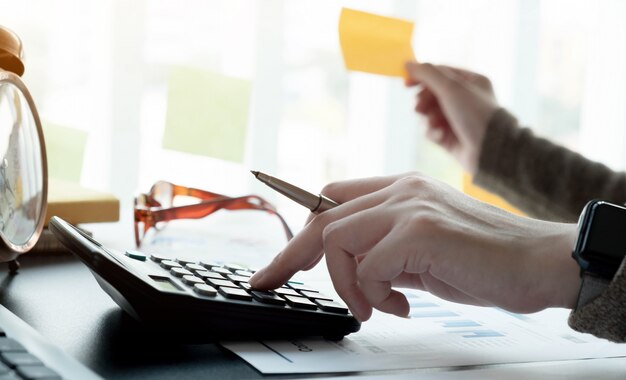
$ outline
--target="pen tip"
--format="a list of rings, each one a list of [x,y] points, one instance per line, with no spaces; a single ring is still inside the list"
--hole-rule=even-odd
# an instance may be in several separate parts
[[[258,177],[259,172],[257,171],[250,170],[251,173],[256,177]]]

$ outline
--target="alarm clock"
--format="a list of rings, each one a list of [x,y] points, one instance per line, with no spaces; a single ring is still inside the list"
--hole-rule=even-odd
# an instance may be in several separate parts
[[[47,164],[43,132],[38,114],[33,100],[26,86],[20,78],[24,71],[22,57],[23,53],[21,41],[15,33],[0,26],[0,241],[0,261],[14,260],[17,256],[30,250],[38,240],[43,230],[47,205]]]

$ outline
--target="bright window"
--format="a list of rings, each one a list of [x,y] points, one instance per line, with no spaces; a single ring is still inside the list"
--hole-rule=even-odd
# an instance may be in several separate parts
[[[264,170],[315,191],[333,180],[419,170],[459,186],[460,167],[441,150],[424,139],[422,121],[413,113],[414,89],[406,89],[400,80],[345,71],[337,39],[337,22],[340,9],[345,6],[415,21],[414,45],[418,60],[461,66],[486,74],[492,79],[500,102],[536,131],[620,170],[626,161],[626,3],[619,0],[503,0],[341,1],[214,1],[192,0],[181,3],[163,0],[139,1],[22,0],[1,2],[3,23],[21,35],[27,55],[25,80],[33,94],[43,120],[52,125],[76,129],[87,134],[80,181],[87,186],[114,191],[128,208],[134,194],[159,178],[234,194],[257,192],[275,201],[295,227],[304,219],[305,211],[254,182],[248,169]],[[212,128],[201,139],[185,129],[196,123]],[[225,152],[236,152],[235,158],[225,156]],[[193,144],[194,153],[183,152]]]

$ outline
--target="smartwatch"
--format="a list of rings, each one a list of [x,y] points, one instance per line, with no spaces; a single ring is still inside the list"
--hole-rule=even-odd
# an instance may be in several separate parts
[[[580,308],[600,295],[610,283],[626,255],[626,207],[599,200],[592,200],[584,207],[578,222],[578,237],[572,255],[581,268],[581,275],[582,281],[576,309]]]

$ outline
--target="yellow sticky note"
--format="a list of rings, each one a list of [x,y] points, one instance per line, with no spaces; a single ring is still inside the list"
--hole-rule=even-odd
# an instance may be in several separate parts
[[[167,104],[166,123],[162,144],[164,148],[236,162],[243,162],[252,85],[250,80],[227,76],[212,71],[188,67],[173,67],[170,73]]]
[[[339,33],[340,43],[345,64],[348,69],[352,70],[384,75],[406,77],[405,62],[415,60],[411,42],[414,24],[409,21],[344,8],[341,13],[339,24]]]
[[[44,121],[43,126],[44,136],[46,145],[47,155],[48,173],[49,177],[60,179],[76,183],[80,182],[81,173],[88,134],[84,131],[55,124]]]
[[[463,177],[463,192],[481,201],[492,205],[514,214],[521,215],[525,215],[522,211],[516,208],[500,197],[481,188],[477,186],[472,183],[472,179],[470,175],[464,172]]]

